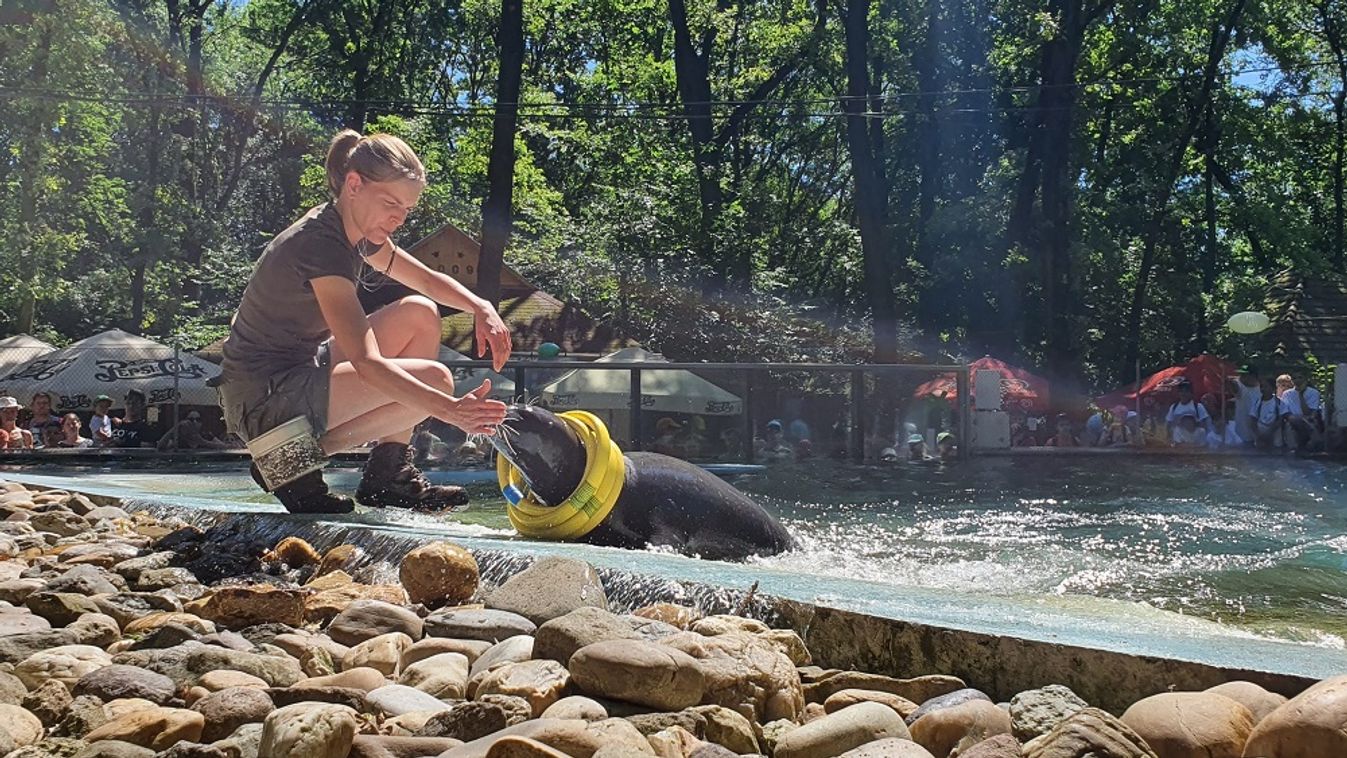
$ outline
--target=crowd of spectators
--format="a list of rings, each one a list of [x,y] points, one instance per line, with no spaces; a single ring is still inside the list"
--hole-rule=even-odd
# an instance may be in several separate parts
[[[9,450],[23,449],[38,450],[110,448],[156,448],[163,451],[243,448],[241,441],[222,435],[219,439],[207,430],[200,410],[189,410],[177,424],[149,422],[145,394],[131,389],[124,397],[125,412],[121,416],[112,415],[113,398],[102,394],[95,399],[91,413],[85,418],[75,412],[55,413],[50,393],[37,392],[26,407],[13,396],[0,396],[0,447]]]
[[[1261,376],[1255,367],[1247,366],[1240,370],[1238,381],[1229,383],[1220,397],[1212,392],[1195,398],[1193,385],[1185,380],[1178,383],[1173,401],[1165,405],[1145,396],[1134,408],[1121,405],[1094,411],[1080,426],[1067,414],[1058,415],[1052,425],[1042,418],[1018,416],[1011,421],[1011,444],[1015,447],[1033,446],[1127,448],[1160,447],[1213,450],[1252,449],[1281,452],[1312,452],[1324,449],[1326,442],[1326,410],[1321,393],[1304,373]]]

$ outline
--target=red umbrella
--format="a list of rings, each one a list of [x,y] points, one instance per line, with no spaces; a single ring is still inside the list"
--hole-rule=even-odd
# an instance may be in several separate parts
[[[1046,380],[1018,367],[1013,367],[988,355],[969,364],[970,383],[981,369],[999,372],[1004,404],[1008,409],[1013,406],[1027,411],[1046,412],[1049,407],[1049,386]],[[954,373],[940,376],[919,386],[914,393],[914,397],[943,397],[952,402],[957,400],[957,379]]]
[[[1237,375],[1237,368],[1233,363],[1204,353],[1181,365],[1170,367],[1151,375],[1143,381],[1139,390],[1124,388],[1100,397],[1094,401],[1099,408],[1111,408],[1120,404],[1132,409],[1140,398],[1163,408],[1177,401],[1177,387],[1186,379],[1192,386],[1194,398],[1199,399],[1208,394],[1220,397],[1233,395],[1227,381]]]

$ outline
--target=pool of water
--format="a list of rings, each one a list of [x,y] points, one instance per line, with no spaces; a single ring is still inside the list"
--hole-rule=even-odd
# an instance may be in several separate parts
[[[1227,665],[1320,676],[1347,672],[1347,470],[1334,464],[1286,459],[988,458],[942,467],[867,468],[824,462],[739,476],[731,480],[780,516],[802,543],[802,550],[741,564],[693,560],[681,556],[525,541],[510,531],[499,496],[486,484],[474,485],[474,506],[448,517],[370,511],[350,518],[368,528],[459,540],[471,547],[573,555],[610,568],[742,588],[758,581],[765,592],[896,618],[950,627]],[[27,468],[3,474],[22,480],[215,510],[280,511],[238,470],[206,468],[188,472],[111,469]],[[332,485],[353,489],[356,471],[330,471]]]

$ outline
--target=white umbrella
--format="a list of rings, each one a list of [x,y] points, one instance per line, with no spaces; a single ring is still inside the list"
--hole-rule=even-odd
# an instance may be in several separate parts
[[[459,366],[453,364],[469,361],[473,359],[441,344],[438,357],[439,361],[449,367],[454,377],[454,394],[459,397],[477,388],[487,379],[491,379],[492,387],[489,397],[507,399],[514,397],[516,387],[514,381],[488,368]]]
[[[183,405],[217,405],[218,396],[214,388],[207,386],[207,381],[220,373],[219,367],[183,351],[176,354],[173,348],[114,328],[44,355],[0,376],[0,386],[21,399],[41,390],[52,394],[56,408],[62,410],[89,409],[100,394],[112,397],[114,408],[123,408],[125,394],[132,389],[142,391],[150,405],[175,402],[175,389]]]
[[[26,334],[19,334],[0,340],[0,376],[4,376],[25,364],[33,360],[56,350],[54,346]]]
[[[709,415],[736,415],[742,413],[742,399],[701,377],[686,370],[649,368],[641,371],[641,409],[649,411]],[[630,408],[630,372],[625,369],[606,370],[576,369],[544,387],[539,395],[553,409],[619,410]],[[616,362],[631,362],[668,363],[663,357],[639,348],[625,348],[598,359],[595,363]]]

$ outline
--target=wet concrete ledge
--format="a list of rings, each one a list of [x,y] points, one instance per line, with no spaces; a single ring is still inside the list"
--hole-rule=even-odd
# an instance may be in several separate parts
[[[1148,656],[920,624],[755,593],[752,589],[732,588],[599,568],[613,610],[623,613],[654,602],[672,602],[696,606],[706,613],[733,613],[758,618],[775,626],[792,628],[804,639],[818,666],[906,678],[931,674],[954,675],[997,700],[1009,700],[1015,693],[1052,684],[1065,684],[1091,704],[1119,715],[1134,702],[1159,692],[1201,690],[1232,680],[1246,680],[1291,698],[1318,680],[1304,676],[1213,665],[1170,658]],[[374,561],[398,564],[404,554],[426,540],[414,536],[380,533],[356,523],[333,528],[303,517],[196,510],[166,503],[150,509],[157,515],[176,515],[199,527],[236,533],[244,524],[249,533],[273,543],[286,536],[302,537],[322,551],[347,541],[366,549]],[[528,565],[533,559],[509,551],[473,549],[485,584],[497,584]],[[89,495],[97,504],[120,505],[118,497]]]

